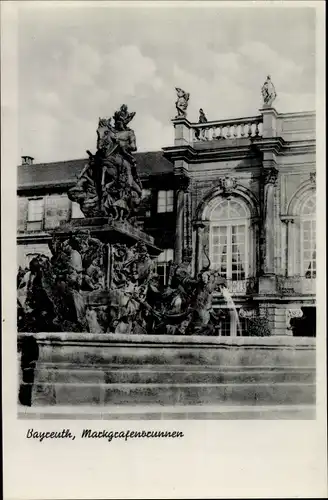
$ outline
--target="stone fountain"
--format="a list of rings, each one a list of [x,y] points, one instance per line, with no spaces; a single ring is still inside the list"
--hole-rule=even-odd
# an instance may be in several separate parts
[[[152,419],[175,418],[204,418],[195,406],[235,404],[247,405],[248,410],[238,410],[225,418],[252,418],[254,401],[275,405],[289,402],[291,396],[298,404],[313,403],[313,390],[308,384],[301,388],[282,384],[278,391],[274,383],[283,375],[272,373],[266,366],[279,364],[292,367],[298,377],[297,367],[313,364],[314,351],[305,338],[302,347],[290,355],[292,338],[255,340],[242,337],[231,339],[218,336],[218,326],[225,313],[212,309],[213,292],[226,284],[216,272],[210,270],[210,262],[195,276],[190,272],[191,252],[188,248],[183,251],[182,262],[171,263],[167,287],[161,289],[155,271],[154,258],[162,251],[138,223],[138,216],[142,213],[141,184],[133,154],[136,149],[135,133],[127,126],[134,116],[124,104],[111,119],[99,119],[97,134],[97,149],[95,154],[88,152],[89,160],[81,172],[75,186],[67,193],[70,199],[79,204],[85,218],[62,225],[54,232],[50,247],[52,258],[40,254],[31,261],[29,271],[17,275],[18,339],[20,384],[18,414],[23,417],[82,418],[148,418]],[[180,93],[176,106],[180,117],[185,111],[189,95],[178,89]],[[205,418],[220,418],[220,409]],[[311,368],[301,376],[312,377]],[[241,373],[235,370],[236,365],[244,367]],[[70,411],[61,413],[61,407],[69,407]],[[260,371],[254,373],[254,359]],[[27,412],[27,406],[33,406],[31,414]],[[250,386],[248,376],[255,382]]]
[[[160,288],[153,260],[161,251],[154,243],[154,239],[140,228],[138,217],[142,212],[141,196],[142,188],[133,154],[136,150],[136,139],[134,131],[128,125],[136,113],[130,113],[125,104],[109,119],[99,118],[97,133],[97,149],[95,154],[88,152],[89,160],[80,173],[75,186],[68,191],[68,197],[79,204],[85,218],[62,224],[54,233],[49,245],[52,255],[51,260],[42,254],[32,260],[29,272],[19,278],[18,292],[19,312],[19,330],[25,332],[69,332],[143,334],[151,333],[172,334],[215,334],[221,316],[216,314],[212,307],[212,292],[225,281],[209,270],[210,261],[195,278],[191,274],[191,249],[185,249],[182,263],[176,264],[171,263],[169,283],[164,290]]]

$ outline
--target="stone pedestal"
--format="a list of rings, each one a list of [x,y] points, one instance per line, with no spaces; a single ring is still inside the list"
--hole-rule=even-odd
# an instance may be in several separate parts
[[[262,137],[265,138],[272,138],[277,136],[277,116],[278,116],[277,112],[274,107],[269,106],[265,106],[259,111],[262,115],[263,119],[263,126]]]
[[[143,242],[146,246],[148,251],[151,256],[157,256],[162,250],[155,245],[153,237],[145,233],[138,228],[126,221],[110,221],[105,216],[100,218],[87,218],[74,220],[69,223],[62,224],[57,230],[55,234],[63,239],[69,235],[72,231],[88,229],[90,232],[91,236],[98,238],[105,243],[124,243],[128,245],[132,245],[138,242]]]
[[[87,218],[72,221],[68,224],[62,224],[56,232],[56,236],[62,239],[67,238],[72,231],[83,230],[89,230],[92,237],[96,237],[105,244],[104,257],[105,287],[107,291],[111,285],[111,273],[113,264],[112,253],[113,245],[118,243],[125,244],[129,247],[139,242],[144,244],[148,251],[149,255],[153,258],[159,255],[162,250],[155,245],[153,237],[145,233],[138,228],[125,221],[109,221],[108,218]],[[94,303],[94,298],[92,302]]]
[[[191,125],[189,121],[185,118],[184,117],[180,117],[172,120],[173,126],[174,124],[175,134],[174,145],[177,146],[183,146],[188,145],[192,142],[191,139]]]

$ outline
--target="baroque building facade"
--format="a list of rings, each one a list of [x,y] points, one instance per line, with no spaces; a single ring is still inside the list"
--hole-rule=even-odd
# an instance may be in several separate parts
[[[316,272],[316,207],[315,114],[311,112],[297,113],[279,113],[264,98],[264,105],[257,116],[228,120],[204,121],[204,111],[199,123],[191,123],[186,116],[187,105],[180,104],[181,110],[172,122],[175,130],[175,143],[159,152],[136,153],[135,157],[143,188],[144,215],[139,219],[144,231],[155,237],[155,244],[163,250],[157,259],[157,271],[164,286],[167,282],[170,259],[180,263],[189,253],[193,273],[197,274],[206,263],[207,255],[211,263],[227,281],[232,303],[220,294],[215,297],[215,307],[224,308],[236,307],[238,315],[228,314],[222,323],[220,333],[227,336],[247,335],[249,317],[265,317],[272,335],[292,335],[293,318],[305,318],[304,335],[315,336]],[[78,205],[68,199],[67,192],[73,185],[86,160],[77,160],[36,165],[31,157],[24,157],[22,165],[18,165],[18,265],[24,269],[36,253],[50,254],[48,246],[52,232],[61,222],[83,217]]]

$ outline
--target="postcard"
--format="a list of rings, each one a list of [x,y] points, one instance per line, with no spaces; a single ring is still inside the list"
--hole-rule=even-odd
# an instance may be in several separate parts
[[[2,1],[2,231],[4,491],[5,500],[120,498],[325,498],[327,494],[326,454],[325,217],[324,5],[319,2],[168,2]]]

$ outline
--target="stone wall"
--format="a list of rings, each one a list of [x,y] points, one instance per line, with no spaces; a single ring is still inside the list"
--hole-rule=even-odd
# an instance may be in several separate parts
[[[42,408],[52,406],[66,406],[75,407],[80,404],[95,406],[146,408],[149,413],[152,407],[160,406],[164,412],[165,408],[184,407],[186,415],[190,406],[214,405],[218,408],[237,405],[243,407],[270,406],[276,409],[287,404],[295,408],[302,404],[314,408],[315,402],[315,339],[283,337],[259,338],[223,338],[170,336],[67,334],[35,334],[39,347],[39,357],[36,364],[35,377],[32,393],[32,406]],[[20,334],[19,341],[25,336]]]

